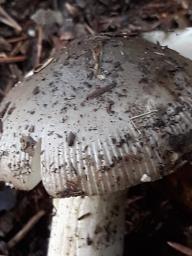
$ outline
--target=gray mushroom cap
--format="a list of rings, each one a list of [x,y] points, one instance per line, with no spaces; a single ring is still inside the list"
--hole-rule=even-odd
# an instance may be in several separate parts
[[[192,63],[171,50],[154,45],[139,38],[111,38],[99,36],[82,41],[78,40],[73,42],[69,48],[63,49],[49,65],[34,76],[13,88],[3,101],[0,108],[2,115],[0,175],[2,180],[11,181],[13,185],[21,189],[31,189],[42,179],[44,185],[49,194],[56,196],[92,195],[118,191],[145,181],[153,181],[176,170],[178,166],[186,161],[192,146],[191,88],[192,80]]]

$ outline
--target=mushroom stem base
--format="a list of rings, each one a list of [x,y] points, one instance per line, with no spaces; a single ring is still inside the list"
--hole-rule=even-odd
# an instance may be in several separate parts
[[[103,196],[94,196],[76,197],[60,199],[53,199],[53,202],[56,209],[56,213],[52,221],[50,241],[49,240],[48,256],[119,256],[123,255],[124,224],[124,216],[125,192],[119,192]]]

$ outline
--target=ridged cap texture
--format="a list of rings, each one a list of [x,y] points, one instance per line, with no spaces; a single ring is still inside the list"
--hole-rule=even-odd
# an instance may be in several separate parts
[[[48,66],[13,88],[3,101],[0,107],[1,118],[0,167],[0,179],[9,181],[19,189],[31,189],[42,179],[44,185],[49,194],[56,197],[64,197],[82,195],[94,195],[118,191],[146,181],[152,181],[160,178],[174,171],[182,164],[188,160],[192,147],[192,89],[192,63],[172,50],[154,45],[139,38],[114,38],[103,36],[74,41],[69,48],[63,49]]]

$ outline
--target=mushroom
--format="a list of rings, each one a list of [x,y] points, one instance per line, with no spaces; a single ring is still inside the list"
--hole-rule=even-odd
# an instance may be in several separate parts
[[[122,255],[123,247],[125,192],[127,188],[143,182],[151,182],[171,173],[187,161],[192,148],[191,86],[192,80],[192,66],[191,62],[171,50],[147,42],[140,38],[113,38],[105,36],[98,36],[84,40],[74,40],[69,48],[64,48],[49,65],[30,78],[14,87],[3,101],[0,108],[2,114],[1,125],[1,158],[0,163],[1,179],[10,182],[19,189],[32,189],[41,179],[46,189],[53,199],[56,212],[53,218],[48,254],[50,256],[58,255],[63,256],[86,255],[113,256]]]

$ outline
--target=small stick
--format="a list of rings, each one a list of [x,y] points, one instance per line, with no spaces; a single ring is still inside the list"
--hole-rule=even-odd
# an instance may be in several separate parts
[[[41,58],[42,51],[42,47],[43,33],[42,27],[39,25],[38,28],[38,32],[37,47],[37,53],[35,65],[35,68],[39,66]]]
[[[51,57],[50,58],[45,61],[45,62],[41,64],[37,67],[36,68],[34,71],[34,73],[38,73],[39,72],[51,63],[54,59],[55,58]]]
[[[24,42],[20,41],[18,42],[17,43],[15,47],[14,47],[10,54],[11,56],[15,56],[17,53],[18,55],[18,53],[20,50],[23,43]]]
[[[156,110],[152,110],[154,111],[151,111],[138,115],[131,117],[130,120],[132,120],[142,117],[152,114],[158,111]]]
[[[23,36],[15,37],[8,39],[7,40],[8,43],[16,43],[20,41],[23,41],[29,38],[25,35],[21,35]]]
[[[183,254],[188,256],[192,256],[192,249],[181,244],[173,242],[167,242],[168,245],[173,248],[177,251],[183,253]]]
[[[133,127],[138,133],[140,135],[141,135],[141,131],[140,131],[132,120],[131,118],[131,123]]]
[[[33,227],[40,219],[41,217],[45,215],[45,211],[43,210],[41,210],[35,214],[24,226],[14,237],[10,240],[9,241],[7,244],[8,248],[12,248],[24,238],[25,236]]]
[[[84,25],[86,30],[87,30],[89,34],[93,35],[92,36],[96,35],[96,33],[86,22]]]
[[[0,57],[0,63],[7,63],[20,62],[24,62],[22,61],[26,60],[26,56],[19,55],[21,56],[12,56]]]
[[[18,32],[21,32],[22,30],[21,26],[3,9],[0,5],[0,21],[9,26],[13,28]]]

